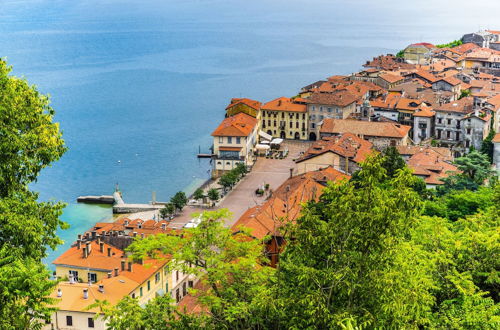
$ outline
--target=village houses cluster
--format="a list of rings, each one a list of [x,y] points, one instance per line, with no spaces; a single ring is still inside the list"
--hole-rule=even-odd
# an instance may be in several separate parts
[[[302,202],[318,199],[328,182],[349,179],[371,153],[382,151],[391,145],[395,147],[416,176],[424,180],[428,189],[443,184],[441,179],[458,170],[452,163],[453,159],[479,148],[491,130],[500,132],[500,31],[489,30],[463,35],[460,46],[440,47],[423,42],[410,45],[397,55],[381,55],[365,63],[361,71],[345,76],[335,75],[305,86],[294,97],[279,97],[264,103],[246,98],[234,98],[226,108],[225,117],[213,132],[212,175],[215,179],[242,163],[251,169],[259,158],[271,155],[272,146],[287,140],[303,141],[305,148],[295,160],[295,171],[263,203],[249,208],[231,227],[236,234],[242,226],[250,228],[255,239],[272,238],[265,243],[265,252],[273,266],[284,243],[277,218],[292,221],[299,216]],[[96,300],[106,300],[113,305],[127,295],[137,299],[142,306],[157,295],[170,294],[174,302],[190,311],[199,310],[196,299],[188,293],[189,288],[201,286],[192,275],[169,269],[169,257],[132,263],[125,249],[138,237],[159,234],[179,235],[183,230],[171,228],[167,220],[147,220],[122,218],[112,223],[99,223],[79,237],[72,247],[54,261],[56,277],[62,279],[52,297],[59,300],[52,324],[46,327],[70,329],[106,328],[102,318],[93,319],[98,309],[86,309]],[[500,164],[500,133],[494,137],[494,164]]]

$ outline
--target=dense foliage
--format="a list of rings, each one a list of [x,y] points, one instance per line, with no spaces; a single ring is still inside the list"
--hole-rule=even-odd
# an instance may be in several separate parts
[[[450,43],[440,44],[436,45],[437,48],[452,48],[463,44],[464,43],[460,40],[456,40],[449,42]]]
[[[450,190],[440,197],[422,196],[414,187],[417,180],[405,165],[395,167],[387,162],[389,157],[397,161],[399,155],[391,151],[368,158],[353,180],[328,185],[319,201],[304,204],[302,216],[285,231],[287,243],[276,270],[272,270],[262,262],[260,244],[245,231],[236,236],[221,221],[229,215],[223,211],[204,213],[201,225],[183,237],[158,236],[136,241],[130,248],[136,258],[154,256],[155,252],[173,253],[175,261],[171,266],[201,277],[203,285],[191,292],[202,306],[203,314],[185,314],[182,309],[174,311],[164,322],[173,328],[256,329],[320,329],[407,328],[494,329],[500,326],[499,294],[500,244],[500,186],[493,180],[485,180],[476,191]],[[123,317],[125,311],[118,308],[107,317]],[[472,181],[477,174],[465,173]],[[136,319],[145,319],[143,314]],[[135,328],[131,322],[129,328]]]
[[[41,326],[41,320],[50,318],[50,299],[46,298],[55,284],[49,280],[50,275],[41,261],[47,254],[46,248],[54,248],[63,242],[56,236],[56,230],[68,226],[59,219],[63,207],[61,203],[39,202],[37,194],[29,190],[28,185],[36,180],[41,170],[60,158],[65,150],[58,124],[53,122],[54,111],[49,105],[48,97],[41,95],[35,86],[30,86],[27,81],[9,75],[11,69],[4,61],[0,59],[0,329],[18,329],[37,328]]]

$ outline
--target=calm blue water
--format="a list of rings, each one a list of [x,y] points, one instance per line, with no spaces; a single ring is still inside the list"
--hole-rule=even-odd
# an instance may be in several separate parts
[[[1,0],[0,5],[0,56],[6,57],[17,75],[23,75],[51,97],[69,149],[60,162],[43,172],[34,188],[42,193],[40,198],[62,200],[70,203],[62,217],[73,227],[60,234],[68,243],[48,258],[48,263],[80,233],[95,222],[112,218],[110,209],[96,206],[74,204],[77,195],[110,194],[118,182],[127,202],[148,202],[154,189],[159,200],[165,200],[178,190],[187,189],[208,178],[209,163],[195,159],[199,145],[206,151],[211,143],[210,134],[220,120],[230,98],[243,96],[265,101],[284,95],[291,96],[302,86],[332,74],[346,74],[358,69],[366,59],[384,52],[394,52],[415,41],[446,42],[481,27],[500,28],[496,15],[500,9],[497,1],[420,1],[411,3],[398,1],[269,0],[183,1],[155,0],[146,1],[114,0]]]

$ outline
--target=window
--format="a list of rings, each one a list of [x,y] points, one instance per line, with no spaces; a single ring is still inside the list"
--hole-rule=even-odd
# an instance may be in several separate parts
[[[132,293],[131,297],[134,299],[135,299],[135,293]]]
[[[88,273],[88,281],[92,283],[96,283],[97,281],[97,274],[95,273]]]
[[[148,279],[147,286],[147,287],[148,292],[151,288],[150,282]]]
[[[465,143],[466,148],[469,148],[470,146],[470,141],[468,140],[466,140]]]
[[[450,125],[451,125],[451,119],[447,119],[447,124]]]
[[[69,275],[70,277],[73,276],[73,279],[76,281],[78,281],[78,271],[70,270],[69,271]]]
[[[228,144],[232,144],[232,137],[227,137],[227,142]]]
[[[165,290],[168,294],[169,289],[168,285],[168,281],[166,284]]]
[[[296,122],[296,128],[299,128],[299,122]]]
[[[187,293],[187,286],[185,281],[183,284],[183,295],[184,297]]]
[[[143,289],[141,286],[140,291],[140,297],[144,296],[143,295]]]
[[[315,106],[313,106],[315,105],[311,106],[312,111],[315,111]]]
[[[188,282],[188,286],[189,288],[193,288],[193,281],[191,280],[189,281]]]
[[[319,111],[322,112],[323,111],[323,107],[321,106],[320,105]]]
[[[321,114],[319,117],[319,120],[323,120],[324,118],[323,114],[322,116]]]
[[[337,109],[336,107],[336,112],[337,114],[341,112],[338,107]]]
[[[441,124],[442,122],[442,118],[439,117],[438,119],[438,123]]]
[[[160,273],[159,272],[155,274],[155,283],[158,283],[160,280]]]
[[[451,132],[449,131],[447,131],[447,138],[450,138],[451,134]]]
[[[467,128],[466,132],[468,133],[466,134],[471,134],[471,129],[469,128]]]
[[[180,280],[179,279],[179,271],[176,271],[176,281]]]
[[[456,132],[456,140],[459,141],[460,139],[460,132]]]
[[[332,112],[332,108],[330,107],[327,109],[330,114]]]
[[[223,143],[223,137],[219,137],[219,143]]]
[[[440,139],[441,139],[441,135],[442,131],[441,130],[437,130],[437,138]]]
[[[73,321],[72,316],[67,315],[66,318],[66,324],[67,326],[71,326],[73,325]]]
[[[290,128],[293,128],[293,123],[291,120],[289,123]]]
[[[277,126],[277,122],[278,121],[274,120],[274,126]]]
[[[284,112],[282,112],[281,115],[282,118],[286,117],[285,116]]]
[[[268,126],[271,126],[271,120],[268,120]]]
[[[299,119],[299,115],[300,114],[296,113],[296,119]]]
[[[88,327],[90,328],[94,328],[94,320],[91,316],[89,319],[88,317]]]
[[[305,121],[306,115],[304,113],[302,116],[302,120],[303,118]]]
[[[240,144],[241,142],[241,138],[240,137],[236,137],[236,144]]]
[[[315,123],[311,123],[311,128],[314,129],[315,127]]]
[[[176,302],[178,303],[180,300],[180,292],[178,288],[176,291]]]

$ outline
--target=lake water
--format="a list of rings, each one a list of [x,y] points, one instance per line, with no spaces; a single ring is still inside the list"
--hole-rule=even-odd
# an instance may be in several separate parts
[[[69,203],[62,218],[72,225],[69,230],[60,233],[67,243],[49,256],[48,263],[71,243],[77,235],[97,221],[111,220],[111,208],[75,204],[77,195],[110,194],[118,182],[127,202],[148,202],[152,191],[156,191],[158,200],[166,200],[178,190],[189,190],[208,178],[209,163],[195,159],[199,147],[206,152],[211,144],[210,133],[223,117],[225,107],[231,97],[249,97],[265,102],[279,96],[293,96],[300,87],[333,74],[347,74],[357,70],[364,61],[381,53],[394,52],[415,41],[442,43],[459,38],[464,33],[487,27],[500,29],[498,18],[499,6],[497,1],[368,1],[272,0],[266,1],[148,0],[1,0],[0,5],[0,53],[14,68],[14,74],[24,76],[43,92],[50,94],[69,149],[61,160],[43,172],[35,188],[43,200],[56,199]]]

